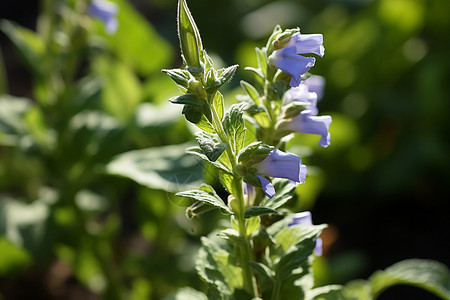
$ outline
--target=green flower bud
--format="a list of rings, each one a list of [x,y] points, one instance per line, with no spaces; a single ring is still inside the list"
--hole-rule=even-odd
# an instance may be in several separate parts
[[[199,69],[197,68],[202,68],[200,61],[200,53],[202,50],[202,44],[200,36],[199,31],[190,12],[188,8],[185,0],[179,0],[178,5],[178,33],[180,42],[180,46],[183,57],[185,62],[188,67],[195,67],[196,73]]]

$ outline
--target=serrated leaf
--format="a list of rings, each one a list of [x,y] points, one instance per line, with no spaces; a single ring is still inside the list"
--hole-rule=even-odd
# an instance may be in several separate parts
[[[177,85],[181,87],[186,91],[188,87],[188,83],[190,79],[193,79],[192,75],[189,72],[185,70],[179,69],[163,69],[162,72],[166,73]]]
[[[229,82],[231,80],[235,73],[238,67],[238,65],[234,65],[226,68],[220,69],[214,73],[214,69],[211,69],[207,74],[207,83],[205,87],[206,92],[209,94],[213,94],[225,84]]]
[[[277,234],[275,237],[276,242],[281,246],[284,251],[284,253],[274,267],[276,274],[278,280],[283,280],[292,275],[295,270],[308,263],[308,258],[312,253],[315,246],[315,241],[325,226],[324,225],[314,226],[313,225],[309,226],[293,225],[295,226],[289,226]]]
[[[187,110],[191,110],[193,109],[205,115],[208,120],[211,120],[211,111],[209,105],[202,99],[191,93],[187,93],[180,96],[176,96],[169,99],[169,101],[175,104],[181,104],[185,105],[183,112],[186,116],[187,117],[186,113]],[[187,119],[193,123],[197,123],[201,120],[200,119],[195,122],[190,119]],[[190,108],[185,108],[188,107]]]
[[[281,207],[289,201],[295,196],[296,184],[291,184],[289,180],[279,178],[275,178],[271,181],[274,186],[276,193],[272,198],[266,196],[259,205],[268,208],[275,210]]]
[[[233,175],[229,172],[225,172],[221,171],[220,173],[219,171],[219,178],[221,182],[225,188],[230,194],[235,195],[236,195],[237,191],[234,184],[234,179]]]
[[[258,92],[251,84],[247,82],[242,80],[240,83],[241,86],[246,92],[254,102],[256,105],[260,105],[260,100],[259,102],[260,96]]]
[[[196,155],[209,163],[213,164],[215,167],[229,174],[231,173],[230,169],[225,165],[221,162],[216,160],[217,161],[210,161],[209,159],[199,147],[190,147],[186,149],[187,153],[188,153]]]
[[[231,210],[216,193],[212,187],[208,185],[203,184],[200,189],[196,190],[190,190],[182,192],[175,194],[175,196],[180,197],[188,198],[193,200],[198,201],[204,202],[221,209],[229,214],[234,214]]]
[[[249,218],[266,214],[277,214],[279,213],[275,210],[267,207],[259,206],[250,206],[252,207],[248,207],[245,212],[244,215],[245,218]]]
[[[374,297],[378,295],[386,289],[394,285],[403,284],[415,286],[427,290],[444,299],[450,299],[450,270],[444,265],[436,261],[419,259],[409,259],[397,263],[388,268],[383,271],[378,271],[372,275],[369,279]]]
[[[245,138],[245,133],[246,129],[244,124],[243,115],[243,111],[246,104],[243,103],[232,104],[229,110],[226,114],[223,121],[223,126],[228,136],[230,141],[230,145],[234,153],[238,153],[243,147]]]
[[[242,269],[237,266],[236,259],[232,256],[233,250],[221,237],[217,236],[205,237],[201,237],[202,244],[196,262],[196,268],[199,274],[205,281],[218,290],[219,294],[226,299],[232,296],[235,290],[243,288],[243,282]]]
[[[227,146],[227,144],[223,143],[217,143],[210,139],[201,138],[197,138],[200,148],[207,157],[211,162],[215,162],[221,155],[225,150]]]
[[[165,190],[171,192],[178,192],[198,185],[203,181],[201,160],[194,156],[185,152],[185,149],[193,145],[189,143],[186,144],[172,145],[139,150],[135,150],[123,153],[115,157],[106,167],[106,173],[122,176],[129,178],[140,184],[153,189]]]

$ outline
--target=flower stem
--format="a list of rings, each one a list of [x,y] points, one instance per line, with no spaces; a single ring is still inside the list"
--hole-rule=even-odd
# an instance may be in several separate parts
[[[258,297],[258,290],[250,263],[252,255],[250,242],[246,233],[247,232],[246,223],[244,216],[245,208],[243,188],[242,183],[242,179],[234,175],[234,184],[236,193],[234,196],[238,202],[238,212],[236,212],[236,219],[238,223],[239,232],[243,242],[240,253],[240,262],[243,273],[244,285],[245,290],[251,294],[252,298]],[[227,144],[226,153],[231,164],[231,170],[237,163],[237,157],[230,145],[228,137],[223,128],[222,121],[218,115],[214,106],[211,106],[212,114],[212,124],[221,141],[222,142]]]

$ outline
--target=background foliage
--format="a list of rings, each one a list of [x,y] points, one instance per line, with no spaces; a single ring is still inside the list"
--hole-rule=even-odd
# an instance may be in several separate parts
[[[201,287],[193,266],[200,238],[222,221],[220,213],[209,213],[193,221],[185,218],[183,205],[175,202],[171,192],[196,184],[204,174],[208,183],[220,187],[212,171],[203,168],[199,160],[180,153],[193,138],[192,130],[180,116],[179,108],[166,102],[178,91],[160,69],[180,66],[176,24],[176,0],[124,1],[116,1],[120,6],[119,31],[108,37],[96,23],[92,47],[79,70],[67,114],[57,111],[43,116],[33,103],[45,98],[46,87],[35,68],[40,60],[33,60],[33,53],[45,52],[45,44],[32,43],[35,47],[30,56],[19,53],[6,35],[10,27],[2,25],[1,44],[0,93],[14,96],[0,95],[0,161],[0,294],[6,299],[23,299],[31,296],[40,299],[75,299],[81,295],[87,299],[110,298],[119,290],[135,299],[158,299],[170,294],[179,286]],[[298,187],[298,200],[292,204],[295,210],[312,209],[316,223],[328,223],[331,227],[324,232],[325,256],[316,267],[318,280],[323,283],[343,283],[355,278],[363,278],[400,260],[413,257],[435,259],[450,265],[448,245],[450,224],[448,195],[450,178],[448,102],[450,11],[447,0],[349,0],[293,1],[233,0],[219,1],[191,0],[189,5],[202,35],[205,47],[219,65],[254,65],[254,47],[262,45],[276,23],[284,27],[300,26],[303,33],[323,32],[326,55],[315,65],[314,72],[327,80],[324,97],[319,105],[321,112],[332,115],[332,145],[324,152],[306,135],[295,138],[314,147],[313,155],[305,149],[297,149],[306,164],[315,166],[305,184]],[[0,3],[0,16],[35,31],[39,5],[32,0],[25,11],[20,3]],[[428,293],[411,288],[395,287],[383,293],[379,299],[434,299]],[[147,175],[145,183],[114,176],[122,161],[136,162],[126,169],[137,178],[143,173]],[[250,76],[239,67],[234,88],[222,91],[229,105],[240,91],[237,79]],[[64,190],[77,200],[78,210],[65,201],[55,191]],[[64,128],[55,123],[49,127],[49,115],[61,117]],[[56,142],[60,147],[55,151],[54,129],[67,139]],[[87,226],[79,226],[79,207]]]

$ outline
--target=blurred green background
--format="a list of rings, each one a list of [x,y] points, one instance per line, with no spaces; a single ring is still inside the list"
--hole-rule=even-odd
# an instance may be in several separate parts
[[[315,137],[297,135],[289,149],[300,154],[309,169],[308,181],[298,188],[298,201],[291,206],[296,210],[312,209],[314,223],[328,223],[331,227],[324,233],[325,257],[317,262],[317,280],[321,283],[344,283],[353,278],[366,278],[377,269],[384,268],[400,260],[413,257],[435,259],[450,267],[450,196],[450,103],[450,6],[447,0],[330,0],[303,1],[225,0],[221,1],[189,0],[188,4],[200,30],[204,46],[217,65],[255,66],[254,47],[262,47],[276,23],[285,28],[299,26],[303,33],[323,33],[326,52],[310,72],[326,77],[325,95],[319,104],[320,114],[331,114],[331,146],[325,150],[317,146]],[[6,299],[58,299],[96,299],[101,295],[108,299],[115,299],[98,257],[92,253],[96,251],[108,261],[114,261],[116,277],[132,299],[159,299],[170,294],[179,286],[202,287],[193,269],[193,261],[200,236],[209,232],[221,219],[219,214],[209,213],[194,221],[185,219],[183,208],[173,202],[171,194],[160,189],[165,182],[141,183],[99,172],[82,184],[82,189],[95,198],[98,206],[85,213],[92,226],[103,227],[100,241],[87,240],[77,232],[73,212],[63,205],[55,210],[56,233],[50,233],[31,246],[19,246],[0,236],[0,294]],[[88,130],[89,140],[86,145],[97,150],[98,158],[84,161],[88,168],[108,164],[116,154],[136,149],[155,148],[192,141],[192,133],[177,109],[165,105],[169,97],[177,94],[177,88],[159,69],[180,66],[181,62],[176,31],[176,0],[135,0],[120,1],[119,30],[112,38],[100,32],[109,54],[95,59],[87,74],[103,83],[86,98],[89,104],[78,109],[79,129],[71,131],[69,139],[84,139],[79,128],[90,128],[88,118],[83,112],[101,111],[114,119],[116,134],[111,134],[109,123],[94,124],[95,134]],[[31,205],[37,186],[43,186],[43,176],[55,177],[47,162],[3,144],[0,148],[0,193],[5,204],[5,197],[26,199],[22,202]],[[3,31],[0,37],[3,60],[0,93],[37,99],[36,81]],[[34,31],[40,8],[38,1],[3,1],[0,5],[0,18],[14,21]],[[435,299],[430,295],[412,288],[399,287],[386,292],[379,299]],[[58,164],[59,172],[72,169],[81,158],[91,156],[82,143],[79,149],[68,148],[64,150],[66,166]],[[232,83],[224,93],[229,105],[239,90],[239,79],[253,80],[241,67]],[[156,161],[167,148],[147,155]],[[214,174],[205,169],[206,179],[214,183]],[[194,160],[190,166],[199,174],[200,163]],[[5,219],[6,206],[0,203],[0,213]],[[125,113],[121,102],[125,97],[127,101]],[[192,169],[175,171],[177,176]],[[80,93],[91,91],[85,86]]]

